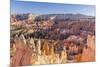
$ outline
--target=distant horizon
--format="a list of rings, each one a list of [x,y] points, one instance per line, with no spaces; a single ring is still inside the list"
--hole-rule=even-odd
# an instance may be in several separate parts
[[[95,5],[85,5],[71,4],[65,4],[51,3],[37,2],[25,2],[21,1],[11,0],[11,12],[9,13],[14,14],[37,14],[41,15],[50,14],[80,14],[88,16],[95,16]]]
[[[42,14],[30,13],[14,13],[10,15],[14,15],[25,14],[29,14],[40,15],[49,15],[51,13],[47,14]],[[79,15],[91,16],[89,15],[82,14],[78,13],[76,14],[70,13],[59,13],[60,14],[71,14],[76,15],[81,14]],[[90,17],[94,17],[96,16],[92,16]],[[58,14],[58,13],[57,13],[57,14]]]

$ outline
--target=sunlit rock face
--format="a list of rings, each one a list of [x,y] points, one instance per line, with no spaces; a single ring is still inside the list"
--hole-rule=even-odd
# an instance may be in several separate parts
[[[93,35],[88,35],[87,38],[87,46],[91,48],[93,50],[95,50],[95,36]]]
[[[87,38],[87,48],[84,48],[82,56],[82,60],[80,61],[85,61],[83,62],[88,61],[95,61],[95,36],[93,35],[88,35]]]
[[[95,52],[94,48],[95,42],[94,44],[95,40],[93,35],[91,35],[87,36],[87,47],[83,47],[85,46],[80,43],[80,46],[79,44],[74,42],[71,40],[72,41],[67,40],[67,42],[65,39],[64,43],[62,42],[64,44],[63,46],[59,45],[59,48],[55,47],[60,41],[56,41],[48,40],[41,39],[31,38],[25,39],[24,35],[19,36],[21,37],[16,36],[15,39],[15,45],[13,45],[13,48],[14,54],[12,58],[12,62],[11,60],[12,66],[13,64],[22,65],[26,65],[31,64],[29,65],[40,64],[54,64],[63,63],[78,62],[93,61],[95,60]],[[19,64],[20,60],[22,63],[23,64]],[[27,62],[22,61],[24,60],[26,61],[27,59]],[[15,60],[18,60],[16,63]],[[57,48],[57,50],[54,49]],[[82,50],[82,52],[79,51]],[[59,51],[58,52],[58,53],[55,52]],[[20,57],[20,58],[18,57],[19,55]],[[23,60],[21,59],[22,57],[23,59]],[[18,58],[20,59],[17,59]]]

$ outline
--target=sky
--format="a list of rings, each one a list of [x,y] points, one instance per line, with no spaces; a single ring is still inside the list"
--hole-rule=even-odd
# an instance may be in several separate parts
[[[72,4],[65,4],[51,3],[36,2],[29,2],[21,1],[11,0],[10,3],[11,1],[10,6],[11,10],[11,14],[18,14],[27,13],[42,14],[69,14],[67,13],[76,14],[82,14],[90,16],[95,16],[95,5],[86,5]]]

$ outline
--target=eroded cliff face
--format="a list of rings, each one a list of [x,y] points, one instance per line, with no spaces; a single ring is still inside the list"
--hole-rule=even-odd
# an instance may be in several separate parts
[[[87,48],[84,48],[82,55],[82,61],[84,62],[89,61],[93,62],[91,61],[95,61],[95,36],[93,35],[88,35],[87,38]]]
[[[87,46],[91,48],[93,50],[95,50],[95,36],[93,35],[88,35],[87,38]]]
[[[16,37],[15,40],[15,44],[14,42],[12,50],[13,52],[14,50],[13,55],[11,58],[11,65],[12,67],[17,66],[29,65],[40,64],[55,64],[62,63],[77,62],[95,61],[95,42],[94,35],[88,35],[87,38],[87,42],[84,46],[84,44],[79,44],[72,41],[68,41],[70,40],[66,41],[66,40],[63,42],[61,42],[65,44],[62,46],[63,45],[58,45],[60,41],[49,40],[39,39],[31,38],[25,39],[23,35],[21,36],[17,39]],[[55,47],[58,46],[59,46],[59,48]]]

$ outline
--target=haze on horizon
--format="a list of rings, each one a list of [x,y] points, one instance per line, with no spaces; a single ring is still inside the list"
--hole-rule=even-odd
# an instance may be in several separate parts
[[[78,5],[74,4],[65,4],[51,3],[36,2],[25,2],[21,1],[11,0],[11,4],[10,2],[11,6],[11,14],[21,14],[26,13],[41,14],[82,14],[90,16],[95,16],[95,5],[82,5],[76,4]]]

